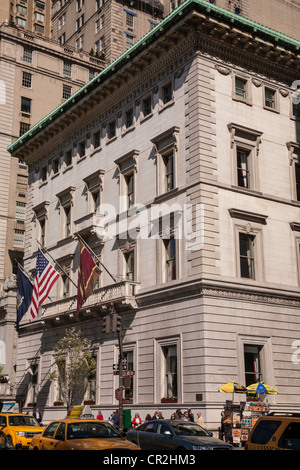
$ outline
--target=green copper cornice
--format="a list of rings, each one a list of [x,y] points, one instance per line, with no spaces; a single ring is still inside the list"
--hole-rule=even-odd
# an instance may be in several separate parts
[[[297,54],[300,49],[300,42],[283,34],[266,27],[208,2],[204,0],[186,0],[155,27],[145,35],[134,45],[128,50],[122,54],[113,62],[90,81],[76,92],[72,96],[46,116],[8,147],[10,154],[19,149],[33,137],[57,119],[65,112],[73,107],[91,92],[116,74],[131,60],[140,52],[153,43],[180,20],[193,11],[203,14],[208,18],[212,18],[219,22],[233,26],[253,36],[253,38],[258,38],[275,46]]]

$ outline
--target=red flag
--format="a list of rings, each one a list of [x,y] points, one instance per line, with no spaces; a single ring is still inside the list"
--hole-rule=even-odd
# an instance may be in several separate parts
[[[78,280],[77,303],[77,314],[78,314],[80,307],[84,304],[88,297],[92,294],[94,286],[101,272],[99,268],[95,263],[91,255],[80,241],[80,257],[78,271]]]

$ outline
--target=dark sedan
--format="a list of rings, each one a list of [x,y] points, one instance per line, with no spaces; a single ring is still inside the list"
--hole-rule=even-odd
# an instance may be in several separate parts
[[[211,436],[213,435],[195,423],[179,420],[152,420],[144,423],[135,429],[129,430],[127,434],[127,439],[135,443],[140,446],[142,450],[154,450],[175,451],[186,450],[190,451],[197,450],[232,450],[231,445]]]

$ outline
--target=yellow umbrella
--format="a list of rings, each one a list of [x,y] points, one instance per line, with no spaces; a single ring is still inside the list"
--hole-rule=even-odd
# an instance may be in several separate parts
[[[266,384],[263,383],[265,382],[259,382],[248,386],[246,389],[248,393],[253,394],[277,394],[278,392],[276,389]]]
[[[242,385],[236,382],[233,381],[226,384],[225,384],[219,388],[219,391],[225,393],[246,393],[246,388]]]

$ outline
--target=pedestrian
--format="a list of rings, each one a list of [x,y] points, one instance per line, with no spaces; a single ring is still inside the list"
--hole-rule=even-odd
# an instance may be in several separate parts
[[[183,418],[183,414],[180,408],[178,409],[177,409],[175,413],[176,419],[181,419]]]
[[[163,414],[162,416],[162,412],[158,412],[158,416],[157,419],[164,419]]]
[[[188,411],[185,411],[183,416],[183,420],[186,421],[191,421],[189,420]]]
[[[139,414],[137,413],[135,413],[135,416],[132,421],[133,428],[135,428],[141,424],[142,424],[142,421]]]
[[[193,422],[194,422],[194,414],[193,414],[191,409],[188,409],[188,416],[190,421]]]
[[[145,422],[151,421],[151,419],[152,419],[150,414],[149,413],[146,415]]]
[[[119,410],[115,410],[117,411],[112,415],[111,419],[113,426],[117,429],[119,429]]]
[[[35,408],[37,409],[33,412],[33,417],[37,420],[39,424],[42,422],[42,416],[40,412],[39,413],[39,408]]]
[[[99,411],[99,412],[96,418],[96,419],[101,420],[103,420],[104,419],[102,414],[100,410]]]
[[[197,412],[197,418],[196,423],[200,426],[204,428],[204,420],[201,414],[201,412]]]
[[[219,438],[220,440],[224,440],[225,431],[224,429],[224,425],[225,413],[223,410],[221,413],[221,424],[219,428]]]
[[[152,419],[158,419],[158,413],[160,412],[156,411],[153,416]]]
[[[174,420],[176,419],[175,414],[176,413],[172,413],[171,418],[169,419]]]

